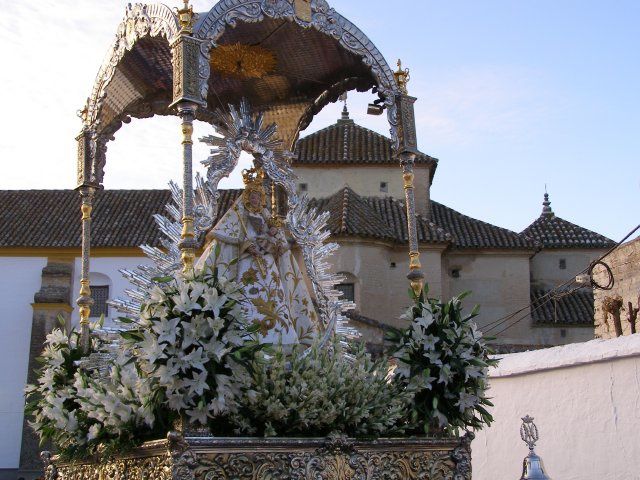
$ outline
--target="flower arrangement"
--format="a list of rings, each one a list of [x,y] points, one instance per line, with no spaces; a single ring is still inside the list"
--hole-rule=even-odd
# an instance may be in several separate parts
[[[40,360],[43,364],[37,384],[27,386],[25,413],[32,416],[31,426],[39,435],[42,442],[51,441],[69,455],[91,453],[97,449],[107,450],[137,443],[137,438],[153,426],[154,418],[149,408],[147,383],[146,379],[140,378],[135,368],[118,357],[110,368],[108,378],[97,380],[78,365],[87,352],[83,352],[79,345],[80,334],[73,329],[68,335],[63,329],[56,328],[46,337],[45,348]],[[99,338],[93,336],[90,351],[96,351],[104,347]]]
[[[429,432],[433,429],[479,428],[493,421],[486,407],[492,405],[485,395],[488,368],[497,363],[472,321],[478,310],[462,315],[462,295],[444,303],[428,297],[426,287],[404,316],[410,325],[404,330],[393,330],[389,338],[390,355],[374,361],[361,345],[344,346],[338,337],[326,348],[316,341],[309,348],[260,345],[256,340],[258,325],[249,324],[238,304],[239,286],[224,279],[215,269],[188,278],[158,277],[144,302],[138,319],[121,318],[121,322],[133,328],[122,332],[122,350],[110,367],[108,376],[95,376],[82,367],[79,333],[56,329],[48,336],[42,359],[44,363],[37,385],[27,387],[28,412],[33,416],[32,425],[43,441],[51,440],[67,455],[123,450],[150,438],[165,436],[177,418],[218,435],[304,435],[323,436],[333,432],[362,437]],[[104,350],[105,345],[93,335],[91,351]]]
[[[232,416],[236,434],[273,436],[323,436],[335,431],[354,436],[377,436],[401,433],[406,416],[413,394],[388,376],[389,366],[386,357],[374,362],[361,343],[348,352],[336,338],[329,348],[319,346],[319,342],[315,341],[304,354],[299,346],[288,354],[278,345],[269,361],[256,364],[252,370],[250,395],[244,396],[237,414]]]
[[[406,330],[392,330],[388,336],[392,346],[392,355],[397,361],[396,375],[415,396],[410,409],[410,422],[421,427],[426,434],[431,427],[446,428],[468,428],[481,429],[484,423],[488,425],[494,420],[485,407],[493,405],[485,394],[487,386],[487,369],[499,363],[490,357],[492,351],[472,320],[479,313],[477,305],[467,316],[463,314],[461,301],[468,293],[464,293],[444,303],[428,297],[428,286],[414,299],[414,304],[403,317],[411,323]]]
[[[135,328],[123,333],[124,346],[130,350],[140,371],[151,380],[151,391],[157,407],[165,410],[165,416],[176,414],[183,416],[191,423],[204,427],[214,418],[224,416],[235,410],[238,398],[247,382],[245,376],[255,353],[261,349],[255,334],[260,325],[249,325],[243,316],[237,300],[239,285],[225,280],[215,272],[208,270],[190,278],[159,277],[142,306],[139,320],[120,318],[123,323],[137,323]]]

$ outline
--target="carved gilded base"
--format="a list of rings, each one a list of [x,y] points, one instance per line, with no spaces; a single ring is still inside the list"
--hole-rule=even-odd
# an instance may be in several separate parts
[[[326,439],[308,438],[229,438],[189,437],[185,439],[172,431],[166,440],[148,442],[136,450],[120,457],[107,460],[96,459],[71,463],[60,462],[46,453],[42,455],[45,466],[45,480],[214,480],[218,479],[257,480],[286,480],[413,479],[440,480],[471,480],[470,443],[474,434],[469,433],[461,438],[380,439],[371,441],[361,441],[333,434]]]

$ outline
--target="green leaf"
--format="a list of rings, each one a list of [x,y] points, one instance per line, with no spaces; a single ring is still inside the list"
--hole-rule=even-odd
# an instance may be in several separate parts
[[[120,336],[126,340],[135,341],[140,341],[144,340],[144,337],[142,333],[137,331],[123,331],[125,332],[120,332]]]
[[[409,297],[413,300],[416,301],[418,300],[418,298],[415,293],[411,287],[409,287],[408,290]]]
[[[153,281],[157,283],[167,283],[175,279],[171,276],[160,276],[158,277],[153,277],[152,280]]]
[[[117,319],[120,323],[126,324],[130,324],[135,323],[134,320],[127,317],[118,316]]]

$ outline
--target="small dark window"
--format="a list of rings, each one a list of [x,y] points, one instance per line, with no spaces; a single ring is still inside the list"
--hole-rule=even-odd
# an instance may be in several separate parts
[[[456,268],[451,270],[451,276],[454,278],[459,278],[460,276],[460,269]]]
[[[308,191],[308,187],[307,183],[300,183],[299,186],[299,191],[304,192]]]
[[[390,268],[396,268],[396,262],[390,262]]]
[[[91,309],[90,317],[99,317],[102,315],[108,316],[108,306],[106,302],[109,298],[109,286],[91,286],[91,295],[94,301],[94,303]]]
[[[561,269],[563,270],[567,268],[566,263],[566,259],[560,259],[559,262],[559,269]]]
[[[353,302],[355,301],[355,288],[354,283],[344,283],[336,285],[336,289],[344,294],[341,299]]]
[[[388,183],[386,182],[380,182],[380,192],[388,192]]]

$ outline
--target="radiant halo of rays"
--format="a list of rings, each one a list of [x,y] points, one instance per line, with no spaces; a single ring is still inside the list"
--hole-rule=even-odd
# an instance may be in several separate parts
[[[336,285],[344,281],[344,277],[333,273],[328,258],[338,250],[338,244],[327,241],[330,235],[327,225],[329,214],[310,207],[308,198],[297,194],[295,187],[295,177],[289,162],[295,156],[290,152],[281,152],[281,142],[275,137],[277,130],[276,124],[264,125],[262,112],[253,116],[248,102],[244,98],[237,109],[234,105],[229,105],[229,112],[224,112],[218,109],[215,113],[214,129],[219,136],[210,135],[199,139],[211,147],[210,156],[202,162],[207,168],[206,177],[196,174],[196,192],[194,200],[195,230],[201,240],[213,225],[217,215],[219,194],[218,185],[221,179],[229,176],[238,163],[240,154],[244,151],[253,155],[256,165],[261,166],[267,177],[286,190],[288,210],[286,224],[293,238],[300,248],[308,276],[311,282],[320,320],[316,326],[324,344],[336,334],[344,341],[359,337],[359,332],[349,325],[344,313],[355,307],[353,303],[342,299]],[[180,246],[182,225],[181,220],[182,191],[175,182],[170,182],[171,200],[166,206],[166,215],[154,214],[154,219],[162,235],[160,247],[141,245],[142,250],[151,261],[152,265],[141,265],[134,269],[121,269],[121,273],[133,286],[125,291],[128,298],[112,300],[108,303],[129,317],[137,317],[147,292],[154,284],[154,278],[181,274]]]

